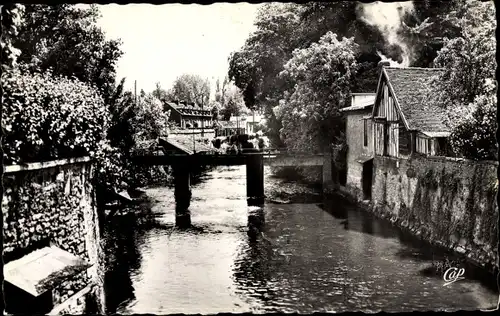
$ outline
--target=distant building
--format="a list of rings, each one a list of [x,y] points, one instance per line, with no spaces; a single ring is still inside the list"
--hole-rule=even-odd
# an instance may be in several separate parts
[[[237,134],[245,134],[245,126],[243,123],[241,126],[239,121],[220,121],[216,123],[215,134],[216,137],[223,136],[229,136]]]
[[[262,121],[263,117],[261,114],[254,113],[256,114],[254,115],[251,114],[247,116],[245,126],[247,135],[248,134],[252,134],[257,132],[256,126]]]
[[[208,106],[204,107],[193,102],[189,103],[185,102],[173,101],[175,102],[165,102],[165,109],[171,111],[170,120],[175,122],[182,128],[212,128],[213,124],[213,118],[211,110]]]

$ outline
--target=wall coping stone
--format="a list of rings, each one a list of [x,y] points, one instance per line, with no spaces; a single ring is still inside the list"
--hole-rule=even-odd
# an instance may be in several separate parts
[[[440,161],[444,162],[446,161],[459,163],[480,164],[499,166],[499,162],[492,160],[474,160],[462,158],[458,158],[441,156],[425,156],[403,157],[397,157],[387,156],[375,155],[376,158],[396,161],[401,160],[409,160],[407,161],[418,159],[425,160]]]
[[[91,157],[86,156],[84,157],[73,158],[57,160],[43,162],[39,162],[29,163],[21,165],[9,165],[4,167],[4,174],[14,173],[24,171],[28,171],[46,169],[58,166],[61,166],[82,163],[89,162],[93,160]]]

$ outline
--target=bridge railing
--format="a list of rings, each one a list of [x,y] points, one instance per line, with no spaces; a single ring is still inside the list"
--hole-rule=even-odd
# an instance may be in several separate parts
[[[317,156],[322,155],[322,153],[316,152],[309,152],[292,150],[285,148],[264,148],[257,152],[250,152],[252,151],[245,152],[245,149],[241,149],[243,154],[249,153],[256,154],[261,154],[265,156],[265,158],[272,158],[278,156]],[[174,156],[183,155],[177,150],[165,149],[162,145],[154,148],[148,149],[137,149],[133,151],[133,156],[156,156],[169,155]],[[220,153],[215,148],[212,154],[218,152],[219,155],[225,155],[224,153]],[[211,152],[207,152],[207,154],[211,154]]]

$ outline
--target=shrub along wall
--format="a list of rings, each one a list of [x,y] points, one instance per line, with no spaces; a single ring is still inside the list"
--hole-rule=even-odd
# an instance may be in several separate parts
[[[52,244],[82,258],[94,265],[87,270],[67,280],[53,289],[53,304],[57,306],[90,284],[94,284],[89,297],[102,305],[103,290],[99,286],[99,275],[100,237],[97,213],[94,201],[94,193],[91,181],[92,177],[92,166],[88,158],[57,161],[44,164],[32,164],[24,166],[7,166],[3,179],[4,193],[2,204],[3,219],[4,257],[4,263],[20,258],[36,249]],[[86,304],[85,300],[79,299],[77,310],[83,312]]]
[[[491,270],[497,264],[498,220],[498,211],[496,196],[498,186],[497,175],[498,164],[494,162],[459,161],[446,158],[433,158],[415,157],[408,160],[377,156],[374,160],[373,207],[375,213],[389,218],[401,226],[409,229],[414,233],[435,244],[449,248],[464,254],[478,264]]]

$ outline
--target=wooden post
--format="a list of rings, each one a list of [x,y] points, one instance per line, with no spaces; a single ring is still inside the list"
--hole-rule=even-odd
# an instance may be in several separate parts
[[[175,187],[174,192],[176,204],[176,226],[183,228],[190,227],[191,225],[191,221],[189,209],[191,196],[190,179],[189,164],[178,164],[173,166],[174,177]]]

